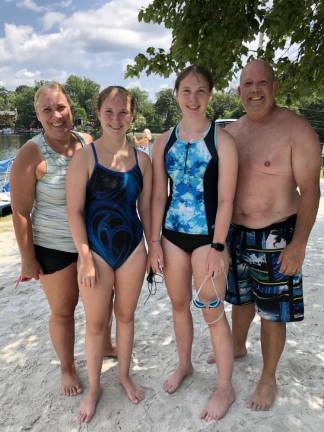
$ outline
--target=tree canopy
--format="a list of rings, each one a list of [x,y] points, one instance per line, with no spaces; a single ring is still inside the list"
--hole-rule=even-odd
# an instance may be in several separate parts
[[[172,31],[172,41],[169,50],[155,47],[148,47],[145,53],[139,53],[135,58],[135,64],[127,67],[126,76],[137,76],[142,72],[158,74],[167,77],[173,72],[177,72],[185,67],[187,63],[204,65],[210,69],[219,89],[225,88],[242,66],[242,59],[253,57],[264,58],[273,64],[276,73],[281,82],[281,91],[293,98],[324,89],[324,76],[323,72],[324,62],[324,2],[320,0],[258,0],[196,0],[153,0],[147,7],[140,10],[138,17],[139,21],[161,24]],[[255,40],[260,33],[264,36],[264,45],[253,52],[249,48],[249,43]]]

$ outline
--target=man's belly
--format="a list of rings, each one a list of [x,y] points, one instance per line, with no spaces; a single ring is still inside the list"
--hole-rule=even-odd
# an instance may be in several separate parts
[[[234,204],[233,222],[251,228],[262,228],[283,220],[297,212],[299,196],[294,182],[288,176],[271,176],[258,173],[257,174],[246,178],[242,177],[238,179],[237,191]]]

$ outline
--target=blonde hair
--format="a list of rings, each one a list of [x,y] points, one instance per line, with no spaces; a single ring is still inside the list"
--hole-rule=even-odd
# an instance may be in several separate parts
[[[146,128],[146,130],[145,128],[143,132],[147,137],[150,142],[152,138],[152,134],[150,130]]]
[[[40,96],[40,95],[44,90],[48,89],[60,92],[64,94],[70,107],[70,109],[72,104],[70,98],[65,89],[59,82],[55,81],[51,81],[51,82],[46,83],[39,87],[34,96],[34,107],[36,111],[37,104]]]

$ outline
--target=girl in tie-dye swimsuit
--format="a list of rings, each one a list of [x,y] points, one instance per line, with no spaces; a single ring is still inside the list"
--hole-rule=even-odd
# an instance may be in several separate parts
[[[212,95],[213,84],[211,74],[202,67],[190,66],[180,73],[175,84],[176,98],[182,113],[181,121],[174,129],[163,134],[156,140],[153,151],[152,233],[149,253],[152,269],[156,272],[163,270],[168,291],[172,303],[174,327],[180,365],[165,380],[163,387],[166,392],[173,393],[178,389],[184,378],[192,373],[191,355],[193,328],[190,306],[192,295],[192,275],[197,288],[203,286],[196,292],[193,304],[202,310],[207,324],[209,325],[218,371],[218,387],[201,414],[201,418],[207,421],[223,418],[235,397],[231,381],[233,358],[233,348],[230,331],[222,302],[215,299],[215,292],[211,278],[212,276],[219,295],[223,300],[225,293],[225,277],[228,267],[228,259],[225,242],[230,222],[237,175],[237,154],[235,144],[231,136],[221,129],[217,130],[214,124],[206,116],[207,105]]]

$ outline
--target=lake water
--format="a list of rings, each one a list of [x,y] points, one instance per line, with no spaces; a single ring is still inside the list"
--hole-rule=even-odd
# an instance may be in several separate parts
[[[15,156],[20,147],[33,135],[28,134],[14,135],[4,135],[0,134],[0,160],[4,160],[12,157]]]

